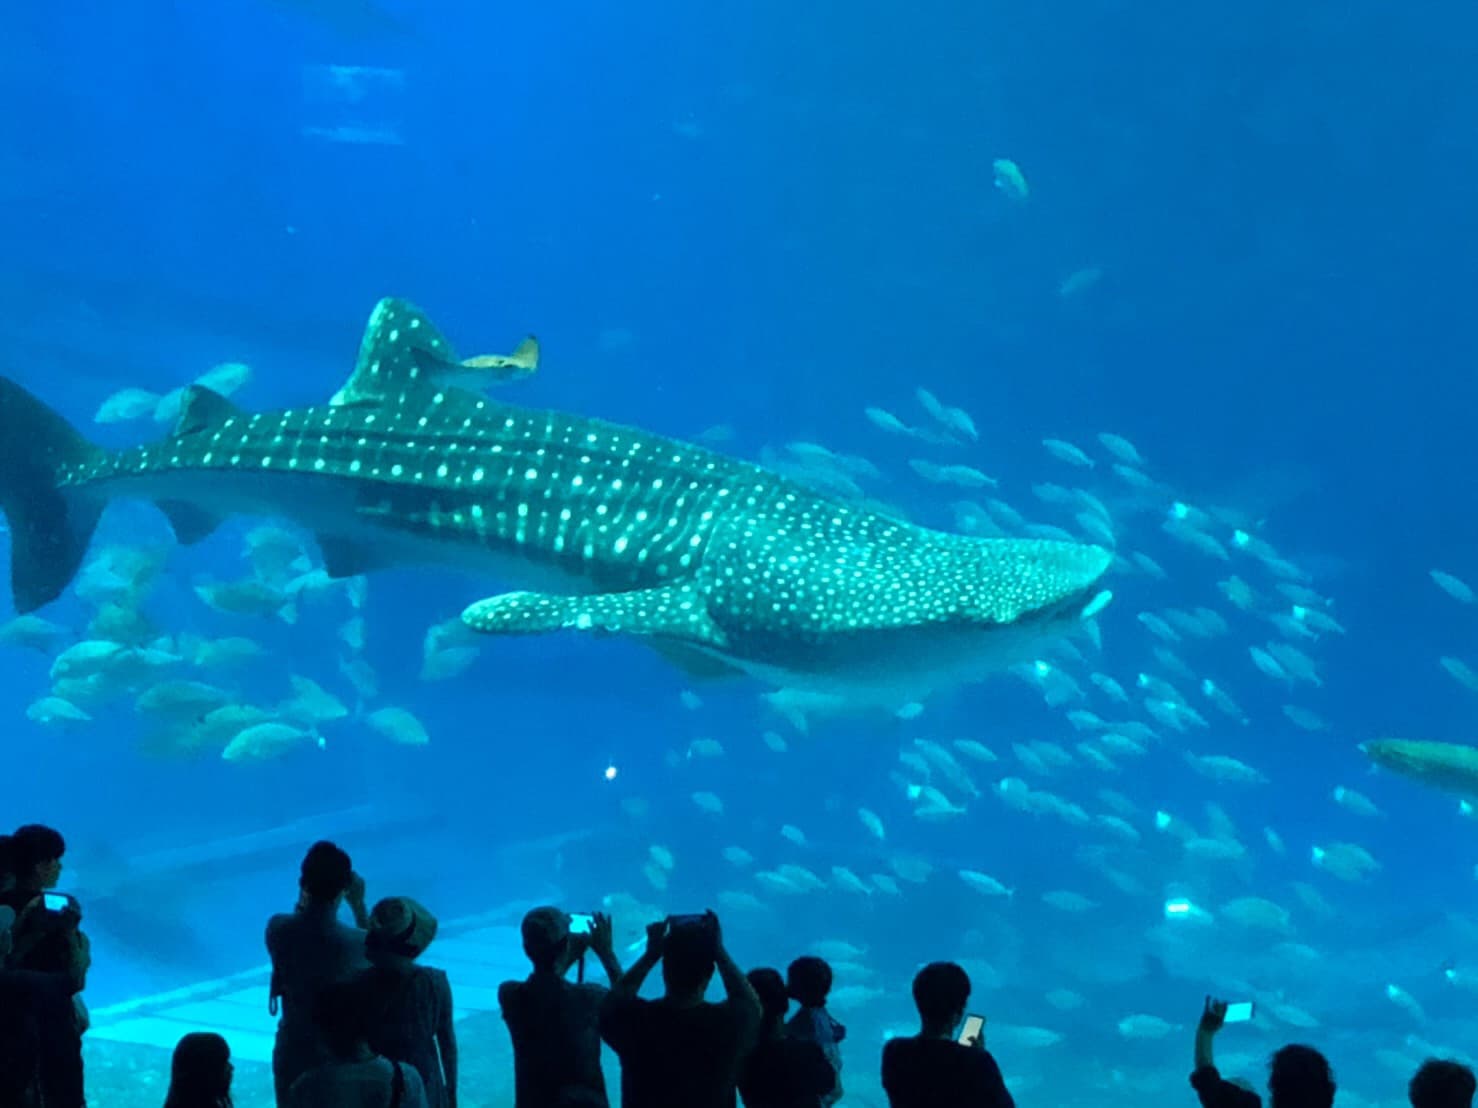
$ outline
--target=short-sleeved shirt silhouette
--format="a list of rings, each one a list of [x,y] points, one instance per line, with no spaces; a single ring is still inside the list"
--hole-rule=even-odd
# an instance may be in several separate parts
[[[365,952],[365,931],[339,923],[331,911],[324,909],[309,909],[271,916],[266,929],[266,945],[272,961],[272,989],[281,999],[281,1009],[273,1053],[274,1086],[279,1106],[285,1104],[293,1082],[308,1070],[329,1060],[313,1021],[315,996],[326,986],[349,980],[369,967]]]
[[[892,1108],[1015,1108],[1014,1102],[993,1056],[986,1050],[945,1039],[910,1037],[892,1039],[885,1044],[882,1060],[882,1082]]]
[[[686,1008],[675,1007],[664,1000],[650,1000],[612,993],[601,1007],[600,1034],[621,1060],[621,1108],[735,1108],[743,1029],[729,1005],[705,1003]]]
[[[381,1056],[360,1062],[331,1062],[308,1071],[293,1083],[285,1108],[390,1108],[394,1096],[395,1064]],[[401,1063],[399,1067],[404,1086],[398,1108],[428,1108],[421,1077],[413,1066]]]
[[[833,1088],[821,1099],[824,1106],[833,1105],[841,1099],[843,1094],[841,1079],[842,1059],[838,1045],[845,1036],[845,1028],[834,1019],[824,1007],[809,1007],[803,1005],[785,1024],[790,1038],[812,1042],[819,1046],[835,1074],[836,1079]]]
[[[319,992],[328,985],[347,981],[369,968],[365,950],[366,933],[360,929],[340,923],[331,912],[323,909],[309,909],[271,916],[266,929],[266,944],[272,963],[273,987],[281,999],[281,1026],[286,1031],[312,1030],[314,1000]]]
[[[835,1090],[836,1072],[818,1043],[782,1036],[762,1040],[752,1051],[742,1065],[738,1087],[746,1108],[821,1108],[824,1098]]]
[[[1197,1093],[1203,1108],[1261,1108],[1261,1098],[1255,1093],[1222,1078],[1215,1066],[1201,1066],[1191,1074],[1190,1082]]]
[[[601,1041],[599,1019],[601,1005],[609,990],[597,984],[572,984],[554,973],[537,971],[524,981],[507,981],[499,987],[499,1003],[513,1045],[515,1069],[515,1108],[559,1108],[575,1104],[603,1108],[609,1102],[600,1060]]]
[[[451,1100],[438,1044],[438,1036],[454,1036],[454,1013],[451,987],[446,972],[433,967],[413,964],[401,970],[373,968],[357,978],[365,986],[369,1016],[368,1042],[377,1054],[412,1065],[420,1073],[429,1108],[449,1108]]]

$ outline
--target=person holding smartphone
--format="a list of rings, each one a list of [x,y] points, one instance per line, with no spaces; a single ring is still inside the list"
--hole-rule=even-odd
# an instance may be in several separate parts
[[[601,1008],[600,1034],[621,1059],[622,1108],[734,1108],[741,1063],[754,1043],[762,1015],[760,999],[725,947],[718,918],[712,911],[700,915],[672,916],[648,926],[646,952],[616,984]],[[665,995],[653,1001],[638,996],[647,976],[660,962]],[[704,996],[716,970],[727,994],[722,1004],[707,1003]]]
[[[41,825],[28,825],[0,841],[0,961],[0,1059],[0,1102],[26,1103],[26,1095],[38,1095],[49,1108],[81,1108],[84,1102],[81,1040],[86,1012],[79,996],[90,960],[86,938],[77,926],[82,916],[74,898],[50,892],[59,879],[65,843],[59,832]]]
[[[60,832],[43,825],[33,824],[18,828],[10,838],[14,885],[0,900],[15,911],[10,956],[7,963],[10,968],[65,976],[72,995],[83,992],[90,963],[90,944],[80,928],[81,906],[74,897],[54,892],[60,878],[66,842]],[[79,1031],[85,1010],[78,1005]]]
[[[915,977],[912,992],[922,1025],[918,1036],[893,1038],[885,1044],[882,1060],[882,1082],[892,1108],[934,1108],[939,1105],[966,1105],[987,1108],[1014,1108],[1014,1101],[1003,1080],[999,1066],[984,1045],[984,1016],[966,1014],[972,985],[964,969],[951,961],[927,964]]]
[[[1253,1005],[1248,1002],[1230,1006],[1227,1001],[1207,996],[1197,1028],[1194,1047],[1194,1068],[1190,1081],[1204,1108],[1261,1108],[1261,1098],[1254,1092],[1222,1077],[1214,1062],[1213,1039],[1227,1022],[1244,1022],[1253,1015]],[[1299,1044],[1289,1044],[1276,1051],[1271,1060],[1268,1085],[1273,1108],[1332,1108],[1336,1089],[1332,1071],[1326,1058],[1314,1048]]]
[[[301,864],[296,908],[290,913],[277,913],[270,918],[265,929],[265,943],[272,965],[268,1003],[270,1014],[279,1015],[272,1055],[275,1098],[278,1108],[286,1108],[294,1081],[327,1058],[321,1032],[315,1021],[315,997],[328,986],[351,980],[367,969],[365,882],[354,870],[350,856],[331,841],[317,841],[308,849]],[[347,903],[356,921],[353,927],[339,922],[340,908]]]
[[[612,986],[621,978],[621,966],[615,954],[610,917],[599,913],[571,914],[551,905],[528,911],[521,924],[522,944],[534,970],[526,980],[505,982],[498,987],[499,1004],[512,1041],[515,1067],[515,1108],[563,1108],[568,1105],[602,1108],[609,1104],[600,1058],[599,1012],[608,990],[599,984],[566,981],[569,970],[582,962],[586,951],[596,954]]]

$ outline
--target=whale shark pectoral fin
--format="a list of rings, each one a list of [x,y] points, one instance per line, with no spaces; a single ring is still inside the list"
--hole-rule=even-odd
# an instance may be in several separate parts
[[[420,360],[425,357],[441,362],[456,362],[456,355],[449,343],[420,308],[404,300],[388,297],[380,300],[372,310],[362,341],[355,367],[349,378],[328,403],[331,407],[377,405],[427,386]]]
[[[477,602],[464,611],[461,618],[470,629],[487,634],[532,634],[568,630],[662,638],[721,650],[725,637],[709,616],[701,595],[692,586],[679,584],[650,589],[588,595],[559,595],[529,592],[509,592]]]
[[[179,543],[187,546],[199,543],[213,533],[223,523],[223,518],[189,502],[172,500],[157,500],[156,504],[165,515]]]
[[[320,534],[316,536],[324,562],[324,570],[328,577],[335,580],[357,576],[393,565],[393,560],[382,552],[360,543],[330,535]]]
[[[733,665],[719,657],[700,648],[683,643],[669,640],[653,639],[647,645],[668,662],[680,670],[691,680],[706,682],[745,676],[746,672],[743,668]]]

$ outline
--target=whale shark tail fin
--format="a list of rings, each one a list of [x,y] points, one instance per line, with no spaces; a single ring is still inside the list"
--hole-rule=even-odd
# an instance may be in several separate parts
[[[87,440],[64,418],[13,381],[0,376],[0,506],[11,531],[11,586],[15,610],[24,615],[59,597],[77,573],[105,504],[95,497],[68,493],[59,486],[64,471],[81,467],[104,456],[104,452]]]

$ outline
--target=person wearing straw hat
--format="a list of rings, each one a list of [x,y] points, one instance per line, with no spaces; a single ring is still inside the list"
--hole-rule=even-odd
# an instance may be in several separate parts
[[[370,912],[364,950],[372,967],[362,975],[368,995],[369,1043],[373,1050],[386,1057],[413,1066],[421,1076],[429,1108],[456,1108],[458,1049],[453,1022],[452,990],[446,972],[417,962],[437,934],[438,920],[427,908],[407,896],[395,896],[380,900]]]

